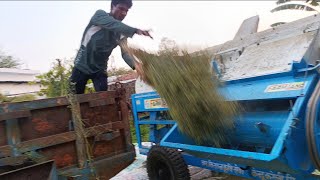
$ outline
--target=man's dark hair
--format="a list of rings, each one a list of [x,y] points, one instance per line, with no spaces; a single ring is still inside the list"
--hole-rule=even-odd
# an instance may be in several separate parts
[[[120,3],[125,4],[130,8],[132,7],[132,0],[112,0],[111,3],[114,7],[115,6]]]

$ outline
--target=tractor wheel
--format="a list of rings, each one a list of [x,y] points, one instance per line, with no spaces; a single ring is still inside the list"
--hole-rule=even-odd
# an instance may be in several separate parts
[[[147,170],[148,176],[150,180],[186,180],[190,179],[190,176],[187,164],[185,162],[180,152],[176,150],[154,145],[150,150],[147,157]]]

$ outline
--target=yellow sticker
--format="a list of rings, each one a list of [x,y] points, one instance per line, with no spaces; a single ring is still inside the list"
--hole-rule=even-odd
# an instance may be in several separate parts
[[[144,103],[145,109],[149,109],[162,108],[167,108],[167,105],[165,101],[160,98],[156,98],[152,99],[144,100]]]
[[[268,92],[273,92],[288,91],[304,89],[304,88],[306,84],[305,82],[296,82],[292,83],[288,83],[278,84],[269,85],[265,90],[265,92],[270,93]]]

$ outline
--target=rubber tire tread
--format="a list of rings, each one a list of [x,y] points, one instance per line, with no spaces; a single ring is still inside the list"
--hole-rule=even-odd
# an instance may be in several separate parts
[[[147,170],[148,176],[150,180],[155,180],[157,179],[155,174],[153,174],[153,167],[151,167],[153,163],[156,163],[153,161],[157,161],[159,158],[163,160],[171,171],[173,172],[173,177],[171,177],[171,180],[188,180],[190,179],[190,175],[188,167],[183,158],[181,154],[178,150],[167,148],[156,145],[154,145],[150,150],[147,157]]]
[[[307,106],[306,117],[306,133],[308,148],[310,157],[314,164],[316,169],[320,170],[320,162],[318,154],[319,148],[318,150],[316,144],[314,137],[314,124],[316,123],[317,119],[315,118],[316,114],[316,106],[320,98],[320,81],[319,81],[312,94],[310,98]]]

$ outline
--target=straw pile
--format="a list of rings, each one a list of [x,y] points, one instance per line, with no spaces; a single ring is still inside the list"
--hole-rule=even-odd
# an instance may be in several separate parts
[[[233,130],[234,124],[233,117],[238,111],[238,106],[234,103],[225,101],[224,97],[220,95],[217,90],[219,83],[212,74],[209,62],[210,58],[207,54],[200,54],[193,56],[185,52],[179,55],[170,51],[156,55],[148,53],[142,50],[130,48],[130,52],[136,59],[140,60],[143,64],[142,68],[145,75],[145,81],[156,89],[157,93],[165,100],[169,108],[169,112],[173,119],[177,121],[179,129],[181,132],[195,140],[197,144],[207,145],[219,147],[228,141],[227,133]]]

